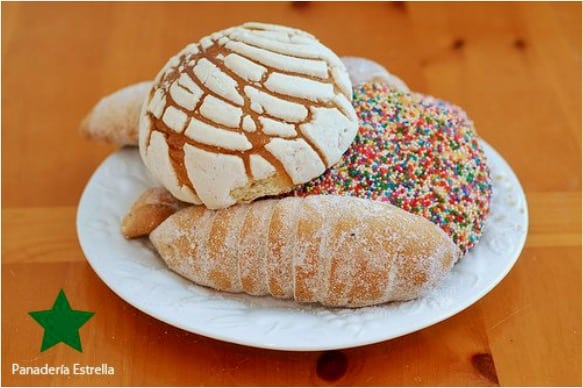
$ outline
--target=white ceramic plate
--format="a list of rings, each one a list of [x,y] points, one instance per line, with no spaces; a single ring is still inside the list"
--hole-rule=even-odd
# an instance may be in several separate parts
[[[446,319],[473,304],[487,293],[504,278],[518,258],[524,244],[528,227],[527,203],[518,179],[503,158],[488,145],[482,143],[492,170],[493,182],[493,196],[491,210],[481,241],[455,268],[439,289],[419,300],[358,309],[334,309],[311,305],[301,305],[268,297],[256,297],[223,293],[198,286],[171,272],[153,250],[147,239],[128,241],[120,235],[120,220],[140,194],[155,183],[143,165],[136,148],[123,149],[109,156],[92,176],[81,198],[77,216],[77,227],[81,246],[90,264],[101,279],[120,297],[142,311],[164,322],[191,332],[230,342],[264,348],[288,350],[320,350],[353,347],[378,342],[411,333]]]

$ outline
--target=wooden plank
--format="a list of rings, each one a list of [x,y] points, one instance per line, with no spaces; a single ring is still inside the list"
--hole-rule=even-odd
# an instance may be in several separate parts
[[[76,223],[76,207],[56,207],[54,208],[30,208],[2,209],[2,263],[16,263],[59,262],[86,261],[77,240]]]
[[[564,3],[560,6],[550,3],[545,3],[535,6],[522,5],[527,33],[531,38],[533,48],[538,58],[539,69],[538,77],[549,85],[558,100],[557,106],[567,120],[569,133],[576,139],[575,145],[581,146],[581,40],[581,2]]]
[[[528,247],[566,247],[570,246],[574,247],[581,246],[581,194],[565,192],[543,193],[528,193],[527,198],[529,209],[529,233],[526,245]]]
[[[525,250],[515,267],[504,281],[479,303],[501,385],[581,386],[581,246],[565,248],[529,248]]]
[[[2,220],[2,247],[3,263],[33,262],[74,261],[84,260],[76,235],[76,207],[51,207],[49,208],[13,208],[3,209]],[[530,221],[527,242],[527,247],[576,247],[581,245],[581,212],[580,193],[557,192],[555,193],[529,193],[527,197]]]

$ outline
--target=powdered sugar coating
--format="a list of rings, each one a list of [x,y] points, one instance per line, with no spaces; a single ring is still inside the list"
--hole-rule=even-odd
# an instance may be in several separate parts
[[[264,200],[215,211],[199,207],[187,207],[169,217],[150,234],[150,239],[162,257],[174,271],[200,284],[224,291],[243,292],[253,295],[271,295],[281,298],[292,298],[298,302],[317,303],[332,306],[358,307],[398,300],[408,300],[419,297],[435,287],[447,274],[459,256],[459,250],[442,230],[421,217],[413,215],[389,204],[352,197],[327,195]]]

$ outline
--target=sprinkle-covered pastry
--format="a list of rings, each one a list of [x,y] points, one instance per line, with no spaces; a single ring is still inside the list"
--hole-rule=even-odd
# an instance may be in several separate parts
[[[238,202],[248,202],[263,196],[283,193],[322,174],[326,169],[339,161],[352,142],[358,129],[357,118],[351,103],[352,92],[350,80],[343,63],[333,52],[308,33],[288,27],[256,23],[246,24],[214,33],[185,48],[165,65],[154,81],[140,117],[139,140],[140,153],[145,164],[155,177],[177,198],[186,202],[204,205],[213,209],[228,207]]]
[[[460,108],[446,102],[422,94],[402,92],[380,83],[367,83],[354,90],[353,103],[360,122],[359,131],[350,149],[345,153],[342,161],[314,180],[295,189],[290,195],[301,196],[315,194],[349,195],[369,199],[389,202],[407,211],[425,217],[442,228],[465,253],[479,241],[490,204],[491,186],[489,169],[472,123]]]

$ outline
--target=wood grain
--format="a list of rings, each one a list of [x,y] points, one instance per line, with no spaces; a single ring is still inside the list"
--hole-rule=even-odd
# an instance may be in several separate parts
[[[228,3],[179,3],[2,3],[2,383],[7,386],[102,385],[512,385],[581,385],[581,3]],[[527,194],[530,222],[525,250],[508,276],[482,300],[454,317],[419,332],[378,344],[334,352],[290,352],[268,351],[225,343],[182,331],[143,314],[115,295],[91,270],[79,246],[75,228],[76,207],[82,191],[92,172],[114,147],[88,142],[78,134],[78,123],[100,97],[126,85],[153,77],[169,56],[207,33],[249,20],[287,24],[310,31],[339,54],[372,57],[406,80],[411,88],[458,103],[472,117],[481,136],[502,154],[516,172]],[[83,354],[61,344],[41,353],[42,330],[26,313],[50,307],[60,288],[65,289],[73,308],[97,313],[80,331],[84,350]],[[9,370],[14,362],[30,365],[106,362],[116,368],[115,376],[16,376]]]

